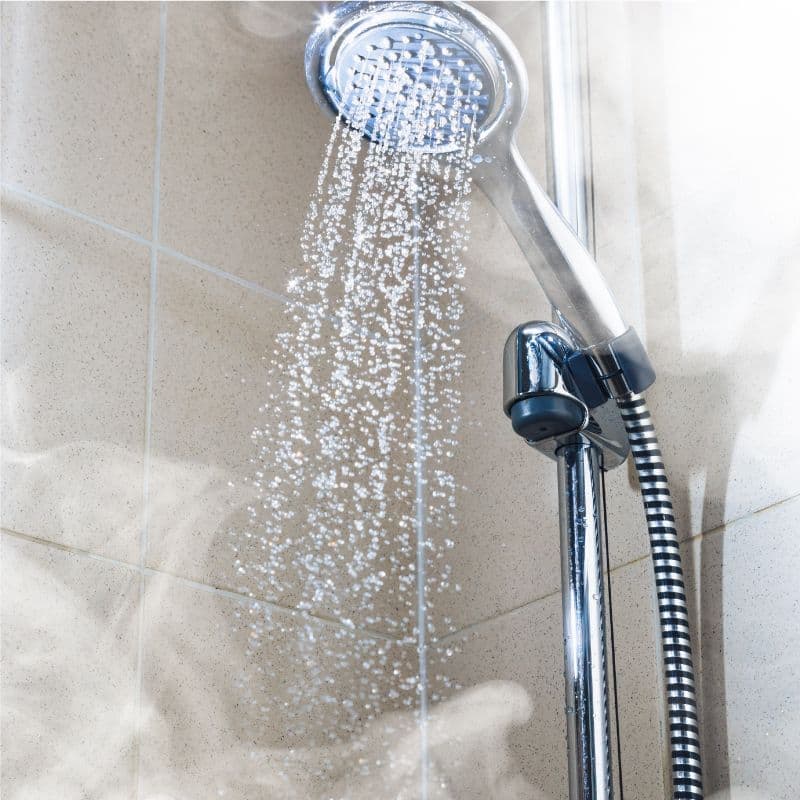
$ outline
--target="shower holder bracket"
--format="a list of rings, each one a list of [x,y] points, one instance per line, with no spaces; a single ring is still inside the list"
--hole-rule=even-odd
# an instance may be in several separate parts
[[[548,322],[529,322],[517,327],[507,339],[504,354],[504,410],[511,420],[514,430],[532,446],[553,460],[557,460],[558,449],[566,445],[587,442],[596,446],[599,450],[602,469],[609,470],[624,463],[629,452],[629,444],[620,412],[615,401],[609,398],[605,383],[597,374],[594,360],[574,347],[567,332]],[[624,345],[620,350],[624,361],[626,351]],[[617,372],[609,377],[616,378]]]
[[[634,328],[629,327],[624,333],[602,344],[589,347],[574,353],[569,357],[567,366],[578,382],[578,386],[590,408],[594,407],[597,398],[602,397],[602,402],[609,398],[624,397],[632,393],[642,393],[654,383],[656,375],[646,350]]]

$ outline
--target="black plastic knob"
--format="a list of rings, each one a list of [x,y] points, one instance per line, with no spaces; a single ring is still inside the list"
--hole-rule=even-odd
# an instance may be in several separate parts
[[[558,394],[534,395],[521,399],[511,406],[510,415],[513,429],[529,442],[538,442],[551,438],[575,432],[581,429],[584,423],[586,414],[585,406],[575,398]]]

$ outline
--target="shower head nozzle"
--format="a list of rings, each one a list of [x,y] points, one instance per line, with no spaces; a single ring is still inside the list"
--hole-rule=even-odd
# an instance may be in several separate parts
[[[526,78],[519,55],[504,33],[485,17],[462,3],[402,2],[347,2],[327,14],[307,43],[305,61],[308,84],[315,98],[371,140],[402,149],[426,152],[447,152],[460,149],[468,126],[477,142],[485,140],[503,121],[516,123],[524,107],[527,91]],[[429,119],[414,122],[415,112],[424,105]]]

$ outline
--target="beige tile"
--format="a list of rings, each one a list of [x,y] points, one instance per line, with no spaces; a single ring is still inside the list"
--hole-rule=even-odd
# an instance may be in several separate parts
[[[563,642],[560,594],[555,594],[479,626],[433,649],[429,673],[432,677],[431,782],[447,786],[451,798],[560,798],[567,794],[563,667]],[[652,610],[652,577],[649,562],[643,561],[615,570],[613,583],[622,747],[623,779],[626,796],[655,798],[663,794],[659,713],[658,676]],[[454,709],[458,709],[459,725],[451,724]]]
[[[793,356],[800,334],[794,300],[800,288],[793,264],[800,241],[800,224],[793,210],[793,177],[800,167],[795,143],[800,124],[796,109],[781,102],[784,90],[774,76],[796,72],[797,49],[775,42],[753,68],[731,56],[768,35],[742,6],[720,21],[709,8],[614,4],[591,6],[592,102],[598,256],[631,319],[645,336],[659,377],[649,394],[676,497],[679,527],[683,535],[710,529],[800,492],[797,433],[786,422],[786,399],[797,394],[798,382]],[[745,116],[736,98],[746,96],[753,102]]]
[[[473,629],[469,633],[432,650],[429,671],[432,679],[431,698],[431,783],[446,785],[445,797],[471,798],[562,798],[567,793],[561,612],[560,596],[553,596]],[[453,709],[459,709],[459,725],[443,724]]]
[[[61,3],[48,6],[36,3],[6,3],[3,7],[3,124],[2,179],[139,234],[150,235],[159,37],[159,8],[157,3]]]
[[[264,401],[262,389],[262,358],[268,351],[282,317],[281,306],[273,300],[183,262],[162,256],[159,260],[156,341],[151,432],[151,463],[149,485],[148,564],[215,585],[224,585],[223,577],[233,573],[233,558],[226,533],[232,514],[252,497],[244,490],[229,486],[251,476],[254,451],[250,437],[259,420],[258,408]]]
[[[280,612],[258,611],[234,599],[188,587],[171,578],[150,577],[146,594],[147,633],[144,666],[144,700],[146,712],[141,753],[141,784],[144,797],[224,796],[238,799],[259,796],[320,800],[333,796],[367,800],[377,797],[415,797],[419,779],[419,740],[414,717],[416,654],[412,651]]]
[[[58,212],[39,208],[8,194],[3,205],[3,513],[6,528],[128,561],[137,562],[142,518],[142,504],[149,250]]]
[[[2,534],[2,570],[3,592],[2,620],[3,768],[0,790],[6,799],[79,797],[109,800],[130,800],[136,793],[135,756],[136,682],[139,580],[133,571],[86,557]]]
[[[618,228],[632,222],[647,223],[696,196],[727,198],[733,205],[748,204],[751,232],[775,223],[796,227],[796,217],[776,199],[788,196],[800,162],[794,143],[800,126],[800,114],[793,105],[782,102],[788,85],[779,77],[796,73],[800,58],[791,44],[791,24],[797,16],[796,9],[782,9],[787,24],[776,27],[773,20],[752,17],[745,5],[735,7],[720,21],[712,6],[610,2],[588,4],[595,209],[604,237],[618,237]],[[736,56],[742,50],[756,47],[759,57],[749,64]],[[757,151],[759,158],[746,157]]]
[[[641,303],[642,287],[642,264],[640,252],[639,223],[638,148],[643,147],[636,137],[641,134],[653,137],[660,143],[663,130],[657,126],[638,128],[636,124],[641,103],[647,102],[646,92],[635,97],[631,85],[635,69],[651,76],[658,50],[654,49],[650,59],[642,64],[634,61],[635,38],[630,34],[629,5],[620,1],[586,4],[588,65],[591,77],[590,87],[593,202],[596,254],[599,265],[626,320],[643,336],[648,332]],[[660,11],[660,4],[644,4],[641,16],[656,17]],[[654,189],[662,191],[663,183],[654,185]]]
[[[380,408],[397,416],[398,432],[390,437],[385,490],[375,491],[377,476],[370,471],[370,493],[362,496],[344,486],[335,495],[313,483],[339,467],[337,454],[326,454],[326,438],[318,433],[329,411],[322,401],[329,388],[337,349],[352,350],[356,339],[342,339],[330,322],[320,326],[324,355],[309,362],[318,390],[305,399],[300,407],[289,408],[284,378],[297,377],[304,366],[291,355],[275,361],[277,334],[295,335],[298,323],[287,314],[285,306],[227,280],[182,262],[161,258],[159,269],[157,342],[152,425],[148,564],[209,584],[253,593],[258,597],[354,621],[356,625],[401,636],[410,632],[416,617],[416,591],[413,572],[417,549],[409,519],[414,517],[413,454],[405,444],[413,438],[404,433],[411,425],[408,392]],[[301,444],[309,465],[304,474],[283,475],[278,458],[288,432],[304,434],[309,440]],[[275,491],[267,489],[260,501],[256,481],[267,487],[276,476],[285,481],[290,516],[273,531],[266,526],[276,524]],[[359,415],[367,413],[362,405],[345,411],[342,424],[355,424],[353,438],[372,459],[374,446],[360,428]],[[370,529],[373,523],[389,533],[374,538]],[[346,466],[355,467],[355,455],[348,451]],[[386,521],[376,522],[385,502]],[[368,368],[366,362],[358,362],[359,375]],[[361,477],[352,475],[353,488]]]
[[[797,523],[800,501],[795,498],[684,544],[684,555],[694,579],[687,584],[695,621],[695,631],[700,637],[701,693],[706,791],[724,797],[793,798],[800,783],[800,770],[795,753],[800,736],[800,717],[795,700],[798,681],[798,634],[795,622],[800,605],[797,577]]]
[[[733,220],[724,221],[723,205],[698,200],[644,227],[642,251],[649,265],[644,282],[644,305],[648,322],[648,346],[660,377],[648,394],[675,496],[680,532],[685,535],[714,527],[800,492],[799,434],[786,421],[786,399],[796,395],[799,385],[794,355],[800,342],[800,329],[792,302],[800,289],[800,279],[790,266],[797,243],[758,244]]]
[[[317,7],[304,3],[176,3],[169,6],[164,123],[161,166],[161,239],[166,245],[278,291],[283,291],[288,270],[300,262],[299,236],[330,131],[330,120],[312,101],[304,78],[303,53]]]
[[[441,392],[446,414],[453,415],[452,402],[460,397],[460,418],[453,460],[445,466],[455,476],[456,493],[455,524],[440,528],[433,527],[426,533],[439,547],[449,538],[454,546],[443,554],[452,571],[451,587],[433,597],[433,614],[439,634],[491,616],[552,592],[558,585],[558,523],[555,493],[556,477],[554,464],[528,447],[513,431],[502,410],[502,353],[505,339],[515,325],[530,319],[548,319],[549,311],[529,269],[506,233],[506,259],[497,259],[497,242],[503,238],[502,220],[484,198],[476,193],[473,199],[470,249],[465,253],[464,312],[457,334],[465,357],[457,378]]]
[[[662,668],[656,642],[659,635],[655,613],[654,576],[650,557],[612,571],[611,594],[613,610],[618,685],[617,689],[622,751],[622,775],[624,796],[636,798],[657,798],[665,795],[664,768],[669,764],[667,742],[664,733],[662,702]]]
[[[598,231],[598,244],[612,238],[618,239],[622,231],[639,223],[639,216],[657,216],[669,207],[669,165],[663,160],[669,132],[663,122],[669,111],[664,94],[666,72],[663,37],[664,3],[641,4],[639,8],[623,2],[587,3],[588,55],[591,78],[591,123],[595,220]],[[613,272],[617,267],[612,261],[607,268]]]
[[[738,216],[735,206],[746,205],[752,235],[769,227],[773,240],[782,240],[787,225],[797,232],[797,218],[781,201],[793,196],[793,177],[800,168],[800,156],[795,145],[800,128],[800,110],[783,100],[793,85],[788,78],[800,69],[800,55],[793,45],[792,28],[800,18],[797,8],[785,7],[773,20],[752,15],[745,5],[735,7],[720,20],[711,6],[627,5],[627,35],[633,61],[629,78],[636,112],[637,163],[641,219],[646,222],[661,210],[669,211],[696,195],[724,197],[732,204],[730,216]],[[757,55],[749,64],[738,55],[747,48]]]

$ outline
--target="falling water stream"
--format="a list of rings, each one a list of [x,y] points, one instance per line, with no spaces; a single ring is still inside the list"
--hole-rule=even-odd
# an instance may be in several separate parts
[[[425,786],[425,727],[428,711],[428,643],[449,620],[431,615],[438,595],[456,591],[446,557],[456,523],[454,458],[459,426],[463,252],[467,246],[476,105],[471,105],[470,78],[443,69],[424,82],[399,52],[378,52],[358,72],[343,104],[348,118],[334,120],[301,237],[301,265],[289,275],[287,321],[267,362],[266,392],[257,430],[248,523],[232,531],[237,588],[253,600],[239,622],[248,632],[248,667],[239,684],[249,704],[262,718],[283,721],[285,796],[309,736],[327,750],[304,768],[310,781],[329,782],[341,767],[339,747],[386,713],[408,709],[422,741],[422,781]],[[358,768],[362,774],[408,769],[385,759],[417,759],[420,754],[395,752],[386,733],[387,747],[374,750],[362,742]],[[450,152],[434,155],[421,144],[435,140],[449,145]],[[416,58],[436,57],[423,46]],[[291,615],[275,611],[276,605],[294,609]]]

